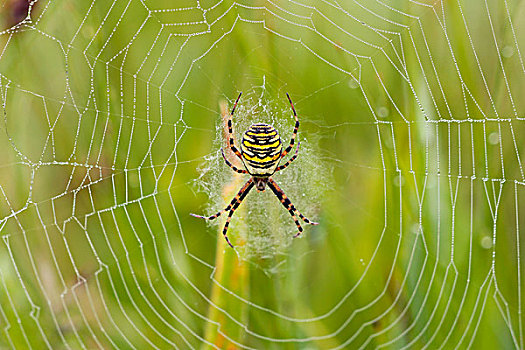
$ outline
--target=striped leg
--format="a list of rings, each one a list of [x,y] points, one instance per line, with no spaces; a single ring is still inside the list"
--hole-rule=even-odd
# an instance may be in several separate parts
[[[300,235],[303,230],[295,214],[297,213],[300,218],[307,224],[317,225],[318,223],[312,221],[308,219],[299,212],[291,202],[289,198],[285,194],[282,190],[273,179],[269,178],[268,181],[268,185],[273,192],[278,198],[286,209],[288,210],[294,221],[299,231],[294,237]]]
[[[242,159],[242,156],[240,152],[236,147],[234,143],[233,132],[232,119],[235,109],[242,94],[242,91],[238,96],[238,97],[229,116],[227,121],[228,129],[229,145],[231,149],[235,154],[235,155],[241,159]]]
[[[287,154],[288,154],[291,150],[295,142],[299,126],[299,120],[292,101],[288,93],[286,93],[287,96],[294,114],[295,121],[295,125],[292,136],[289,146],[285,149],[281,156],[282,159]]]
[[[292,205],[292,207],[298,214],[301,219],[306,223],[312,225],[318,225],[319,223],[310,220],[304,216]]]
[[[238,173],[243,174],[248,174],[248,171],[241,169],[239,169],[236,167],[230,162],[229,162],[225,156],[223,149],[221,147],[221,152],[225,162],[231,169]]]
[[[228,205],[227,207],[213,215],[209,216],[209,217],[198,215],[191,213],[189,214],[195,217],[210,220],[214,220],[225,212],[231,210],[235,210],[237,202],[242,200],[253,186],[254,184],[253,182],[253,178],[250,178],[240,190],[237,194]]]
[[[289,211],[292,217],[298,228],[299,233],[298,231],[293,237],[295,238],[299,236],[303,231],[303,229],[299,223],[298,219],[292,211]]]
[[[278,166],[275,171],[277,171],[276,172],[284,169],[287,167],[297,158],[300,144],[300,142],[299,141],[294,155],[283,165]]]
[[[238,199],[231,209],[226,220],[225,227],[224,225],[223,231],[223,235],[228,244],[233,248],[233,246],[229,240],[227,234],[228,227],[232,217],[235,211],[240,205],[246,196],[253,187],[254,185],[253,178],[251,178],[248,181],[234,199]]]

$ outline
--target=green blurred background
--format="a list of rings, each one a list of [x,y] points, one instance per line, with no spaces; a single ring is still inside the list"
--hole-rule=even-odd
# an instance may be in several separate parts
[[[5,0],[1,8],[0,87],[3,118],[0,135],[0,311],[0,348],[163,348],[351,349],[358,348],[524,348],[522,302],[524,297],[522,271],[525,183],[524,66],[521,51],[525,34],[525,4],[517,0],[453,1],[176,1],[130,0],[98,1],[37,1]],[[228,202],[248,177],[235,177],[221,160],[222,132],[221,102],[230,108],[239,92],[244,91],[234,122],[237,138],[253,122],[264,121],[276,126],[286,144],[294,124],[285,93],[290,92],[301,121],[299,136],[302,142],[298,160],[275,178],[302,213],[321,222],[317,227],[307,226],[301,238],[291,239],[296,229],[290,216],[271,193],[251,193],[236,214],[228,234],[236,245],[235,251],[224,245],[220,225],[207,225],[189,213],[214,213]]]

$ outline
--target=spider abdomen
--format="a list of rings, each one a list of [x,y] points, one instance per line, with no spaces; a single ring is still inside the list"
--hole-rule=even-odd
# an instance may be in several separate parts
[[[257,123],[250,126],[243,136],[241,144],[241,152],[243,159],[245,165],[250,174],[261,176],[269,176],[273,174],[279,162],[282,151],[282,141],[276,129],[270,125],[262,123]]]

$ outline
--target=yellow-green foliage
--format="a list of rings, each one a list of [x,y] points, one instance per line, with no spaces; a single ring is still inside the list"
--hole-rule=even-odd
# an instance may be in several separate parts
[[[259,349],[450,348],[498,349],[523,348],[523,238],[525,198],[525,69],[523,61],[525,5],[520,1],[501,0],[407,1],[260,0],[188,1],[158,0],[8,1],[0,9],[0,196],[0,348],[138,348],[255,348]],[[308,226],[300,239],[291,239],[297,230],[290,216],[271,192],[251,193],[233,218],[229,233],[237,248],[227,247],[221,234],[222,220],[210,225],[188,214],[217,212],[233,197],[248,176],[234,177],[219,153],[223,145],[221,100],[230,106],[240,91],[245,92],[233,120],[237,139],[252,122],[267,122],[278,129],[286,146],[294,123],[285,92],[291,93],[301,122],[299,159],[274,177],[299,210],[321,224]]]

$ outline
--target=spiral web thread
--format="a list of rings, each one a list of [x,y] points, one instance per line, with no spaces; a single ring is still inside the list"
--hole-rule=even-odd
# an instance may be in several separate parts
[[[525,83],[525,70],[521,49],[523,4],[517,1],[489,0],[472,2],[408,1],[315,1],[186,1],[176,7],[170,2],[123,0],[81,2],[74,4],[52,0],[30,3],[28,18],[1,33],[0,67],[1,101],[5,117],[0,188],[0,225],[3,244],[0,255],[0,317],[3,332],[0,344],[16,348],[107,348],[194,348],[204,344],[220,348],[203,337],[203,327],[210,322],[206,308],[216,308],[228,322],[244,329],[246,338],[233,338],[216,323],[216,331],[238,348],[256,348],[279,344],[318,344],[325,348],[393,347],[462,348],[474,346],[486,308],[496,308],[505,328],[499,330],[510,346],[523,349],[521,251],[525,180],[523,163],[525,127],[521,95]],[[380,176],[384,206],[370,215],[382,222],[371,254],[362,260],[363,267],[356,279],[348,282],[321,312],[292,315],[231,293],[233,299],[274,322],[305,330],[294,336],[276,336],[244,321],[213,302],[187,266],[193,263],[213,279],[214,265],[187,242],[194,233],[179,217],[189,211],[180,202],[182,188],[191,188],[191,181],[181,182],[177,173],[182,166],[198,167],[200,161],[187,153],[192,146],[184,143],[189,134],[211,137],[214,132],[202,127],[202,118],[217,117],[217,103],[190,89],[204,79],[215,95],[231,101],[235,96],[207,67],[218,51],[244,32],[262,33],[291,47],[290,56],[303,56],[332,71],[329,81],[298,93],[296,106],[306,119],[312,116],[300,106],[339,88],[357,95],[363,107],[361,117],[350,116],[342,123],[317,122],[320,135],[333,140],[341,133],[354,128],[373,130],[378,159],[349,161],[333,149],[328,160],[337,166]],[[393,256],[377,294],[350,304],[367,279],[372,278],[387,237],[394,237]],[[35,79],[32,68],[44,60],[51,67]],[[489,253],[483,264],[474,263],[480,247]],[[262,82],[261,76],[245,75],[244,80]],[[512,251],[499,249],[500,239],[508,243]],[[470,282],[473,274],[482,275],[481,283]],[[386,79],[398,80],[398,86],[387,85]],[[397,90],[403,90],[410,101],[403,100]],[[502,275],[508,276],[509,283],[499,284]],[[314,327],[331,319],[330,327]],[[470,210],[456,211],[459,202]],[[253,51],[265,45],[253,41]],[[394,297],[385,304],[387,293]]]

